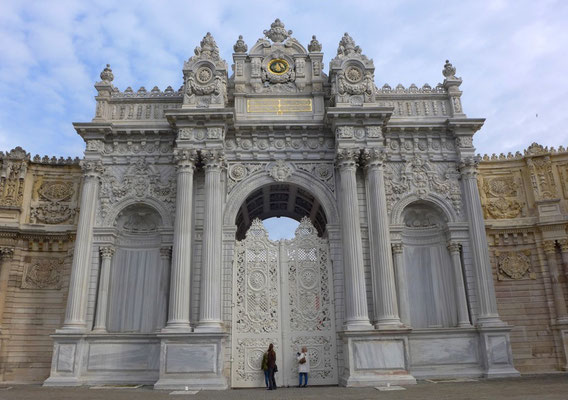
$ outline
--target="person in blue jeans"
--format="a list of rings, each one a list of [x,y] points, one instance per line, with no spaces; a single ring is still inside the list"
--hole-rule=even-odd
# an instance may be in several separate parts
[[[298,365],[299,379],[299,387],[306,387],[308,382],[308,375],[310,366],[309,361],[307,347],[303,346],[300,353],[297,354]],[[302,385],[302,381],[305,383]]]
[[[265,379],[265,383],[267,390],[269,387],[269,378],[268,359],[268,351],[267,351],[265,352],[264,352],[262,361],[261,366],[262,371],[263,369]]]

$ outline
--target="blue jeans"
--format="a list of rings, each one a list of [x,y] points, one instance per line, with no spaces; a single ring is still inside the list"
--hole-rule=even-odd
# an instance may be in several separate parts
[[[265,384],[268,389],[269,385],[269,370],[267,369],[262,372],[264,372]]]
[[[302,372],[300,372],[299,375],[299,386],[302,386],[302,377],[304,377],[304,386],[307,386],[308,380],[308,373]]]

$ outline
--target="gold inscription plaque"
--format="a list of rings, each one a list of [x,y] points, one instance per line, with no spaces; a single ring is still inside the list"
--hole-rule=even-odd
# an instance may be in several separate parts
[[[273,98],[269,99],[247,99],[247,113],[263,113],[280,115],[293,113],[312,112],[312,99],[296,99],[292,98],[282,99],[276,99]]]

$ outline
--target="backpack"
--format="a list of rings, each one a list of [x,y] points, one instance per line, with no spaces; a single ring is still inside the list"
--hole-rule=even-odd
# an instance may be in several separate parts
[[[265,352],[263,355],[263,357],[261,365],[261,369],[264,371],[268,370],[268,352]]]

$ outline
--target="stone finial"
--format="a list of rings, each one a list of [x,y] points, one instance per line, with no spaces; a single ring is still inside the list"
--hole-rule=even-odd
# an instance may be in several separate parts
[[[102,81],[106,83],[110,83],[113,81],[114,77],[114,76],[110,67],[110,64],[106,64],[106,66],[102,72],[100,73],[100,77]]]
[[[273,42],[278,43],[282,42],[294,33],[290,30],[286,31],[285,26],[280,20],[281,19],[276,19],[271,25],[270,30],[263,30],[264,35],[273,41]]]
[[[456,73],[456,69],[449,61],[447,59],[442,72],[444,77],[448,79],[456,79],[455,75]]]
[[[200,46],[195,48],[194,52],[197,57],[205,58],[217,61],[220,60],[219,49],[211,33],[207,32],[206,34],[200,43]]]
[[[235,53],[246,53],[248,49],[248,47],[246,43],[244,42],[243,37],[242,35],[239,35],[238,39],[234,45],[233,48]]]
[[[348,33],[345,33],[340,42],[338,48],[337,52],[337,56],[349,56],[353,54],[361,54],[361,48],[355,44],[355,42]]]
[[[315,35],[313,35],[308,47],[309,52],[321,52],[322,48],[322,47],[321,43],[317,40]]]

